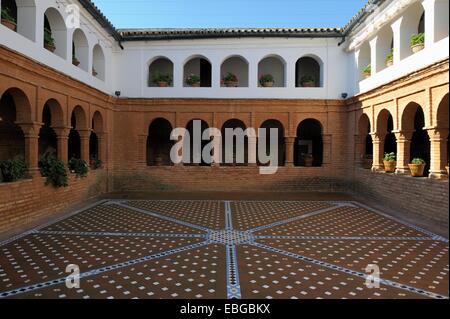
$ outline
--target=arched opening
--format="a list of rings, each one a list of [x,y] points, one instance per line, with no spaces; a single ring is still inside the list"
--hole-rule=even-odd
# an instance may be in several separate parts
[[[377,38],[376,48],[377,54],[377,72],[378,72],[393,64],[393,49],[394,51],[393,42],[393,32],[391,26],[387,25],[381,29],[378,33]]]
[[[383,150],[380,150],[380,154],[382,155],[386,153],[397,153],[397,146],[395,134],[393,133],[394,127],[394,123],[393,118],[389,111],[384,108],[379,114],[377,118],[377,132],[381,134],[379,135],[384,136]]]
[[[221,87],[249,87],[249,70],[248,61],[244,58],[240,56],[235,56],[227,58],[222,64],[221,67]]]
[[[205,146],[211,141],[207,140],[202,140],[202,135],[205,130],[209,128],[208,124],[204,121],[199,119],[189,121],[187,125],[186,129],[189,133],[189,140],[186,139],[186,142],[189,142],[190,156],[189,161],[183,165],[196,165],[207,166],[210,165],[206,163],[202,156],[202,151]],[[194,138],[201,142],[199,144],[194,145]],[[206,160],[212,160],[210,158]]]
[[[401,60],[413,54],[411,47],[411,40],[412,36],[417,35],[422,33],[425,34],[425,18],[424,9],[420,1],[413,4],[404,12],[400,28],[400,35],[401,41],[400,54]]]
[[[297,136],[294,149],[294,166],[318,167],[322,166],[323,162],[323,133],[322,126],[320,122],[314,119],[306,119],[299,124],[297,130]]]
[[[430,166],[430,140],[428,134],[426,130],[424,130],[425,124],[425,118],[424,113],[420,105],[416,110],[414,118],[414,130],[411,141],[410,155],[410,159],[419,158],[425,160],[426,164],[424,174],[425,176],[428,175]]]
[[[39,135],[38,150],[39,148],[39,156],[50,154],[57,156],[57,137],[55,132],[52,127],[58,122],[55,118],[57,115],[57,111],[55,101],[50,101],[45,104],[43,109],[42,116],[42,122],[43,124],[40,130]]]
[[[97,134],[95,132],[91,132],[89,140],[89,158],[91,163],[96,160],[99,160],[99,146]]]
[[[81,157],[81,141],[80,136],[77,130],[78,127],[81,127],[81,123],[77,122],[80,120],[80,113],[78,113],[75,109],[72,113],[71,120],[71,127],[72,127],[69,134],[68,145],[68,158],[69,160],[73,158],[78,159],[82,158]]]
[[[72,63],[76,66],[78,66],[84,70],[88,72],[89,58],[89,48],[87,39],[84,33],[81,29],[76,29],[73,34],[72,49]]]
[[[169,166],[173,164],[170,158],[170,151],[173,145],[173,141],[171,139],[172,126],[168,120],[162,118],[158,118],[151,123],[149,127],[147,142],[147,166]]]
[[[358,128],[360,142],[359,140],[359,150],[357,150],[359,153],[359,158],[361,159],[363,168],[371,169],[373,161],[373,142],[371,134],[371,127],[369,118],[366,114],[362,114],[360,118]]]
[[[262,123],[261,128],[265,129],[266,149],[267,155],[270,151],[270,144],[272,132],[271,130],[274,129],[277,131],[277,137],[278,135],[277,141],[278,149],[277,147],[278,155],[278,166],[285,166],[286,150],[285,144],[285,140],[284,127],[280,121],[271,119],[266,121]],[[259,147],[259,142],[258,145]]]
[[[96,44],[93,49],[93,59],[92,74],[93,76],[98,78],[103,81],[105,80],[106,76],[105,58],[104,53],[102,47],[98,44]]]
[[[2,18],[2,23],[9,28],[14,31],[35,42],[36,34],[35,30],[36,16],[36,6],[34,0],[1,0]]]
[[[437,111],[437,128],[442,130],[446,130],[448,133],[449,127],[449,94],[447,93],[444,97],[439,104]],[[449,135],[447,135],[447,141],[441,146],[440,151],[440,168],[443,172],[445,166],[449,164]]]
[[[264,86],[269,87],[273,86],[274,87],[286,87],[285,72],[285,67],[286,63],[281,57],[277,56],[269,56],[264,58],[259,62],[258,67],[258,84],[260,88]]]
[[[98,134],[101,133],[103,133],[103,118],[100,112],[98,111],[96,111],[93,116],[92,121],[92,130]]]
[[[319,87],[323,86],[322,75],[322,62],[315,58],[306,56],[299,59],[296,63],[296,87]]]
[[[44,18],[44,47],[48,50],[54,53],[64,59],[66,59],[67,47],[67,31],[65,22],[63,18],[57,9],[53,8],[49,8],[45,11]]]
[[[434,4],[434,42],[437,42],[448,37],[449,35],[449,1],[436,1]]]
[[[371,73],[371,51],[370,46],[366,41],[360,48],[358,52],[358,56],[357,60],[359,73],[358,76],[359,76],[359,80],[362,80],[368,77],[370,77]]]
[[[230,119],[223,124],[221,132],[222,136],[222,150],[221,161],[222,165],[248,165],[248,137],[241,134],[246,131],[246,126],[242,120],[236,119]],[[226,136],[227,130],[232,130],[237,134],[233,134],[233,138],[229,140],[229,144],[231,141],[233,145],[227,145],[227,140]],[[238,134],[240,137],[239,139]]]
[[[184,87],[211,87],[212,83],[212,64],[204,57],[200,56],[198,57],[194,57],[190,59],[185,63],[184,68]]]
[[[165,57],[161,57],[153,60],[149,65],[149,72],[148,87],[173,87],[173,70],[174,66],[171,60]]]
[[[16,124],[17,118],[17,108],[12,94],[7,91],[1,96],[0,103],[0,162],[5,160],[12,159],[18,156],[24,157],[25,149],[24,134],[20,127]]]

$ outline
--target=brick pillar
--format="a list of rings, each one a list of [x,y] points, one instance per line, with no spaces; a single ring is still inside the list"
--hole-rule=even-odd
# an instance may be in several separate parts
[[[410,163],[410,154],[411,140],[413,131],[395,131],[396,140],[397,144],[397,163],[396,174],[406,175],[410,173],[408,164]]]
[[[66,164],[68,163],[68,142],[70,130],[70,128],[66,127],[61,127],[59,128],[53,128],[57,136],[57,156],[60,160]]]
[[[248,137],[248,165],[251,166],[257,166],[257,137]]]
[[[365,144],[362,140],[362,139],[361,135],[357,135],[359,134],[355,135],[354,134],[355,148],[355,154],[354,158],[355,162],[355,166],[361,166],[362,160],[365,154]]]
[[[431,158],[430,163],[430,171],[429,176],[430,178],[441,179],[447,177],[446,172],[445,166],[448,165],[447,152],[447,138],[449,133],[449,129],[441,129],[433,128],[427,130],[430,138],[430,146],[431,144],[430,155]]]
[[[331,164],[332,160],[332,135],[330,134],[324,134],[323,137],[323,165],[327,165]]]
[[[39,142],[39,132],[41,127],[41,123],[18,123],[22,130],[24,134],[25,150],[25,160],[28,166],[29,171],[32,176],[39,171],[38,164],[38,160],[39,152],[38,148]]]
[[[85,162],[89,164],[90,162],[89,145],[91,130],[79,130],[78,132],[80,137],[81,149],[81,159],[85,161]]]
[[[143,168],[147,166],[147,144],[148,136],[146,135],[139,135],[138,138],[138,146],[137,163],[138,167],[139,167]],[[104,160],[102,159],[101,159],[102,161]]]
[[[385,134],[375,133],[371,133],[372,137],[373,145],[373,162],[372,171],[382,171],[384,168],[383,159]]]
[[[293,167],[294,165],[294,146],[296,138],[297,137],[287,137],[285,138],[286,152],[286,162],[285,166],[289,167]]]

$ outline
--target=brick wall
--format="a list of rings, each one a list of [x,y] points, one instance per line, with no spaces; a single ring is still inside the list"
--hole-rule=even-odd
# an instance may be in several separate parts
[[[84,178],[78,178],[72,174],[69,178],[69,186],[64,188],[55,188],[50,185],[45,186],[45,178],[39,177],[13,183],[0,183],[0,234],[8,232],[11,233],[22,230],[32,224],[36,220],[50,217],[76,204],[95,197],[99,196],[107,191],[107,172],[102,170],[89,172],[88,176]]]

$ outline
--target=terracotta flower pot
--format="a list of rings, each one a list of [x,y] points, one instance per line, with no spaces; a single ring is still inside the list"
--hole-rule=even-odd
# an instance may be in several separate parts
[[[168,87],[169,85],[169,83],[168,82],[160,81],[161,82],[157,82],[158,87]]]
[[[384,161],[384,168],[385,172],[390,173],[394,173],[396,168],[396,161]]]
[[[189,85],[192,87],[200,87],[200,83],[194,83]]]
[[[307,81],[309,82],[304,82],[300,83],[302,84],[302,87],[316,87],[315,82],[311,81]]]
[[[224,83],[226,87],[238,87],[238,82],[230,81],[225,81]]]
[[[1,23],[8,28],[14,31],[17,31],[17,27],[16,23],[15,23],[12,21],[4,19],[1,19]]]
[[[389,67],[393,65],[393,60],[390,60],[386,62],[386,66]]]
[[[413,53],[416,53],[424,49],[424,44],[417,44],[412,46],[411,45],[411,49]]]
[[[261,86],[266,87],[273,87],[274,86],[274,82],[265,82],[261,84],[263,85]]]
[[[423,177],[425,166],[425,164],[408,164],[410,170],[411,176],[416,177]]]
[[[44,48],[53,53],[56,49],[57,48],[53,45],[45,43],[44,46]]]
[[[72,62],[74,66],[79,66],[80,65],[80,61],[76,59],[73,59]]]
[[[363,73],[364,80],[365,79],[366,79],[370,77],[371,75],[371,73]]]
[[[92,70],[92,74],[95,78],[98,74],[99,73],[95,70]]]

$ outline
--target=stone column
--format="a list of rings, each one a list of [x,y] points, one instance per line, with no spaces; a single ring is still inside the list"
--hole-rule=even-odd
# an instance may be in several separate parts
[[[445,166],[448,165],[447,154],[447,141],[449,130],[445,129],[432,128],[427,130],[430,138],[430,146],[431,144],[430,153],[430,171],[429,176],[430,178],[441,179],[447,177],[446,172]]]
[[[27,163],[29,171],[31,175],[37,174],[39,170],[38,165],[39,132],[42,124],[40,123],[17,123],[21,128],[24,134],[25,150],[25,162]]]
[[[397,163],[396,174],[405,175],[410,173],[408,164],[410,163],[410,154],[411,140],[413,131],[393,131],[396,137],[397,147]]]
[[[295,147],[294,146],[296,138],[297,137],[287,137],[285,138],[286,152],[286,166],[289,167],[293,167],[294,165],[294,151]]]
[[[372,171],[380,171],[384,170],[383,157],[385,134],[375,133],[371,133],[372,137],[373,145],[373,162]]]
[[[68,163],[68,141],[69,137],[70,129],[69,127],[60,127],[58,128],[53,128],[57,136],[57,156],[60,160],[66,164]]]
[[[90,148],[90,144],[89,146],[91,130],[78,130],[79,136],[80,136],[81,152],[81,159],[85,161],[89,166],[90,160],[89,152]]]

